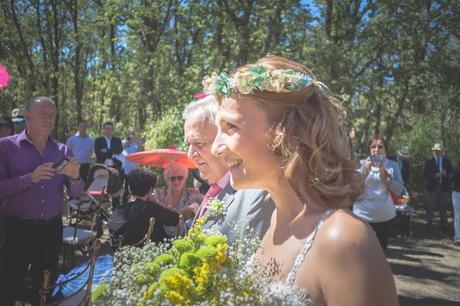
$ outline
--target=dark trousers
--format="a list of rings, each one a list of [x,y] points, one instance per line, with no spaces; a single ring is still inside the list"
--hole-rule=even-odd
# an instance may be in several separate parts
[[[88,163],[83,163],[81,164],[80,165],[80,177],[82,178],[86,185],[87,178],[90,166],[90,164]]]
[[[431,227],[433,223],[434,210],[439,209],[440,221],[440,226],[447,226],[447,193],[442,190],[441,187],[437,187],[435,191],[427,192],[426,195],[426,199],[425,203],[426,213],[427,225]]]
[[[389,234],[391,230],[391,228],[394,218],[392,219],[387,221],[376,223],[369,223],[375,232],[378,239],[381,245],[383,250],[387,250],[388,240]]]
[[[1,283],[0,304],[6,306],[14,305],[15,300],[21,288],[23,288],[25,274],[29,265],[31,265],[32,283],[32,291],[31,301],[32,305],[39,305],[40,297],[38,293],[43,281],[43,272],[46,269],[56,272],[58,263],[59,253],[62,245],[63,227],[61,218],[59,215],[48,222],[34,223],[11,217],[5,217],[6,238],[5,251],[5,266],[4,273],[1,277]]]

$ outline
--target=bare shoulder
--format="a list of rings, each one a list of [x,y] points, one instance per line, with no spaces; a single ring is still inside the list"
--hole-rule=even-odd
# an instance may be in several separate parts
[[[318,234],[318,236],[315,242],[319,250],[327,248],[327,253],[331,256],[338,256],[343,258],[345,252],[354,254],[372,251],[375,248],[377,252],[380,248],[380,247],[373,231],[369,225],[355,216],[349,210],[339,209],[341,210],[334,211],[324,222]]]
[[[324,222],[317,235],[312,251],[311,258],[315,263],[316,268],[314,272],[317,276],[316,283],[320,289],[316,299],[328,305],[368,305],[381,306],[398,305],[396,290],[391,270],[374,232],[370,226],[356,217],[350,212],[346,210],[338,210],[329,216]],[[356,294],[349,295],[350,291]]]

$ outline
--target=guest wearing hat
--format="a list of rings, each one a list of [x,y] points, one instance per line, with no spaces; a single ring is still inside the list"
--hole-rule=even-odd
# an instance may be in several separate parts
[[[24,118],[24,110],[22,109],[17,108],[12,110],[11,118],[14,125],[14,130],[15,134],[18,134],[22,132],[26,127],[26,122]]]
[[[398,163],[401,173],[404,185],[406,188],[409,181],[409,169],[410,167],[408,159],[409,157],[409,150],[408,146],[404,146],[399,150],[398,150],[396,155],[394,156],[389,156],[388,159],[395,161]]]
[[[423,172],[423,176],[426,181],[426,196],[425,203],[426,207],[427,229],[431,230],[434,212],[436,208],[439,210],[440,216],[440,224],[443,231],[447,230],[447,197],[450,190],[450,179],[452,172],[451,162],[445,157],[443,148],[440,143],[435,143],[432,149],[433,157],[425,162]]]

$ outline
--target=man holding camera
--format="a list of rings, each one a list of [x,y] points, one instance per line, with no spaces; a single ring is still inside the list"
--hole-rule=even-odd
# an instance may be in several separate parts
[[[38,292],[42,284],[44,269],[55,271],[57,267],[59,254],[62,243],[63,228],[61,216],[64,206],[64,184],[72,196],[78,196],[83,190],[83,183],[79,175],[79,164],[72,154],[68,147],[54,139],[51,134],[55,124],[56,108],[53,100],[47,97],[34,97],[26,104],[25,118],[28,124],[27,129],[19,134],[0,139],[0,215],[5,216],[6,237],[5,272],[1,277],[0,288],[0,300],[3,305],[13,305],[23,282],[23,278],[29,264],[31,264],[32,280],[32,305],[38,305],[40,299]]]

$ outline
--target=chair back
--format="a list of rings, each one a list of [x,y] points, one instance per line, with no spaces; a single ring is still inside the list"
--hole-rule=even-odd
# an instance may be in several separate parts
[[[148,227],[146,233],[141,240],[140,240],[136,242],[130,242],[132,241],[127,242],[127,235],[129,235],[129,229],[127,226],[127,231],[120,235],[118,239],[118,248],[120,248],[126,245],[135,246],[135,247],[140,246],[141,246],[145,243],[150,240],[152,235],[155,223],[155,219],[154,217],[150,217]]]
[[[77,305],[82,305],[87,306],[90,302],[92,282],[93,278],[96,259],[100,249],[101,245],[101,241],[98,239],[96,239],[93,244],[93,248],[88,265],[79,273],[73,277],[63,282],[58,283],[54,284],[50,284],[51,280],[51,273],[48,269],[44,271],[44,278],[42,288],[39,293],[41,298],[40,302],[40,306],[57,305],[62,303],[70,299],[78,294],[83,293],[83,296],[81,300]],[[83,277],[87,270],[89,270],[88,276],[86,280],[81,287],[69,296],[62,298],[50,301],[49,297],[54,288],[70,282],[78,278]]]

